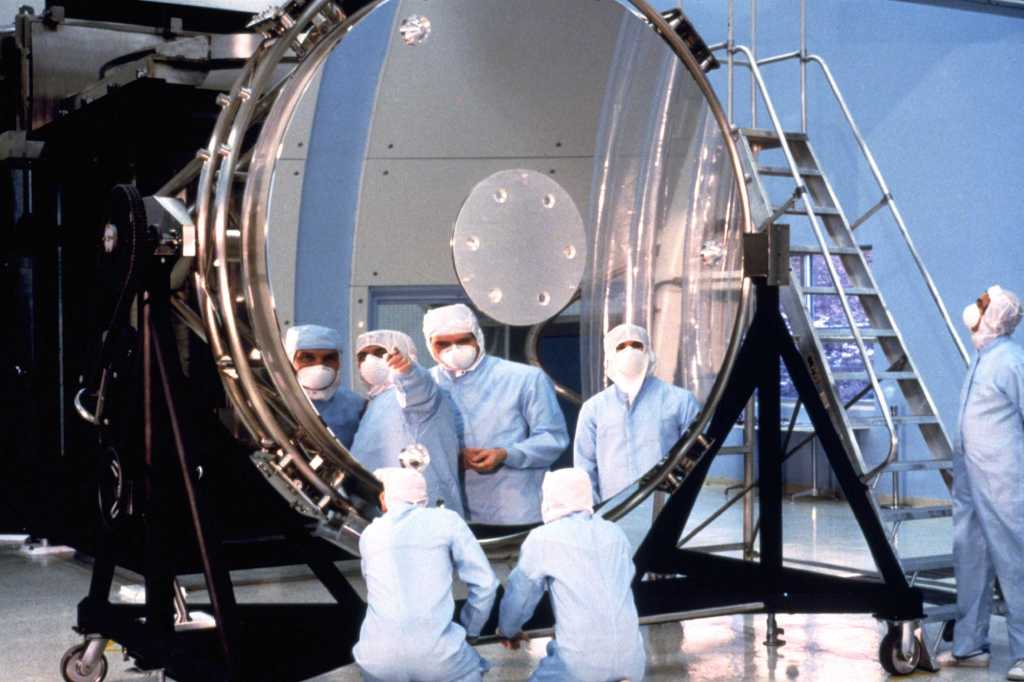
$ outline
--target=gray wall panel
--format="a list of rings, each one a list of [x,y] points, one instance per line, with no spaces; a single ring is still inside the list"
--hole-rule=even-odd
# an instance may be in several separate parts
[[[515,2],[456,0],[439,4],[423,0],[404,0],[399,7],[399,19],[415,14],[426,16],[432,23],[432,33],[422,45],[408,46],[394,36],[384,70],[369,149],[370,157],[452,158],[529,157],[592,155],[597,119],[622,10],[616,3],[587,0],[519,0]]]
[[[495,159],[369,160],[364,180],[353,266],[353,285],[440,285],[457,284],[452,262],[450,241],[454,224],[464,200],[477,183],[497,171],[515,168],[526,168],[546,173],[555,172],[551,177],[558,181],[573,198],[582,215],[587,215],[593,161],[590,157],[573,159]]]

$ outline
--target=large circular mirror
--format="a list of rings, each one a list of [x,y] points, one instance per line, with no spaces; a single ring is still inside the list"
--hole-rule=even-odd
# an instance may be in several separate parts
[[[323,11],[324,3],[295,3],[302,10],[281,25],[227,100],[200,187],[200,278],[207,294],[206,322],[222,341],[229,392],[266,453],[257,463],[301,501],[304,513],[327,518],[339,510],[364,519],[376,513],[373,468],[387,464],[421,467],[435,499],[461,512],[495,547],[541,519],[540,486],[546,469],[575,463],[589,469],[605,513],[641,527],[650,523],[649,495],[659,476],[640,477],[669,466],[707,421],[738,344],[747,305],[739,242],[748,225],[745,192],[737,182],[738,159],[707,80],[672,29],[647,4],[609,0],[392,0],[371,3],[349,18]],[[296,68],[280,79],[280,62],[291,48],[301,55]],[[667,401],[679,408],[651,419],[651,406]]]

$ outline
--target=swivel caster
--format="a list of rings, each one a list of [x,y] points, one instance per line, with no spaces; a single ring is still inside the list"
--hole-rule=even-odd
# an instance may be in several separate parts
[[[903,628],[898,626],[890,628],[882,639],[879,646],[879,661],[884,670],[891,675],[901,676],[911,674],[918,668],[922,654],[922,645],[916,636],[911,635],[908,639],[908,646],[904,646]]]
[[[71,647],[63,656],[60,663],[60,667],[62,678],[65,682],[102,682],[108,673],[108,663],[103,653],[107,640],[100,638],[91,638],[80,644]]]

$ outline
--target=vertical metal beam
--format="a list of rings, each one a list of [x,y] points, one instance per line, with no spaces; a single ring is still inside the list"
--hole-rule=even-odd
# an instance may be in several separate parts
[[[777,334],[766,334],[760,339],[766,360],[758,370],[758,451],[760,518],[761,534],[760,547],[761,551],[760,562],[764,572],[765,583],[769,590],[777,586],[782,568],[782,478],[783,454],[781,450],[780,371],[778,357],[779,340]],[[765,280],[760,280],[757,285],[758,311],[760,315],[779,314],[779,292],[777,287],[768,286]]]
[[[750,43],[751,63],[752,67],[756,65],[757,53],[758,9],[758,0],[751,0],[750,4],[751,22],[751,34]],[[757,128],[757,87],[756,80],[752,74],[750,87],[751,97],[751,128]]]
[[[800,87],[801,109],[801,131],[805,133],[808,131],[807,82],[806,80],[807,68],[807,37],[806,14],[806,0],[800,0]]]
[[[753,491],[755,459],[754,441],[756,436],[754,414],[755,402],[752,398],[747,404],[744,422],[744,471],[743,476],[744,486],[750,488],[743,500],[743,560],[752,561],[754,557],[755,526],[754,519],[754,495]]]
[[[734,57],[733,50],[735,42],[735,28],[734,26],[735,0],[728,0],[727,17],[727,115],[730,124],[735,125],[734,116]]]
[[[236,646],[238,642],[238,627],[237,606],[227,569],[220,557],[220,538],[212,533],[207,524],[212,517],[205,502],[200,480],[202,473],[192,459],[184,430],[185,426],[178,412],[178,398],[181,394],[182,377],[173,357],[174,339],[169,319],[168,292],[162,289],[150,301],[147,316],[151,350],[161,384],[162,396],[172,442],[185,492],[186,500],[197,542],[208,594],[217,626],[217,635],[228,671],[234,676],[238,670],[238,660]]]

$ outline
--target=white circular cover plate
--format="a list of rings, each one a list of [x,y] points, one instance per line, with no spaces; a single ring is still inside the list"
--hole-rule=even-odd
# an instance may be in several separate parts
[[[476,185],[462,206],[456,222],[452,244],[454,264],[460,283],[472,302],[484,313],[502,323],[518,326],[533,325],[553,317],[570,302],[581,282],[588,251],[582,217],[568,192],[548,175],[532,170],[515,169],[497,172]]]

